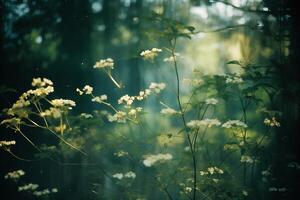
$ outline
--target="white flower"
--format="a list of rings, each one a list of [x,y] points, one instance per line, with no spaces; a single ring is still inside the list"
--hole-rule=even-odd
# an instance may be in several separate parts
[[[124,174],[125,179],[126,178],[132,178],[132,179],[136,178],[136,174],[134,172],[130,171]]]
[[[206,99],[205,102],[206,105],[216,105],[218,102],[218,100],[214,98],[208,98],[210,99]]]
[[[125,123],[126,121],[126,113],[122,111],[119,111],[117,112],[113,115],[108,115],[108,120],[111,122],[116,122],[114,121],[121,123]]]
[[[107,100],[107,95],[100,95],[102,96],[97,96],[93,98],[92,99],[91,101],[93,102],[102,103],[102,102]]]
[[[250,163],[250,164],[254,162],[253,158],[249,156],[244,155],[242,156],[241,157],[240,162],[245,163]]]
[[[123,179],[124,175],[121,173],[117,173],[112,176],[112,177],[120,180]]]
[[[162,50],[157,48],[153,48],[150,50],[146,50],[141,52],[140,55],[145,59],[153,60],[158,54],[158,53],[162,51]]]
[[[61,99],[57,99],[51,100],[51,102],[52,106],[60,108],[61,107],[67,107],[68,109],[72,109],[72,107],[76,106],[76,103],[74,101],[66,99],[63,99],[59,98]]]
[[[50,194],[50,190],[49,189],[45,189],[41,191],[35,191],[34,190],[33,195],[37,196],[41,196]]]
[[[237,83],[243,83],[244,82],[242,78],[241,78],[239,74],[237,74],[234,76],[227,75],[226,77],[226,81],[224,82],[229,83],[234,83],[232,84]]]
[[[149,90],[155,92],[157,94],[158,94],[162,91],[161,90],[165,89],[166,85],[165,83],[158,83],[152,82],[151,84],[150,82]]]
[[[56,188],[52,188],[51,191],[53,193],[57,193],[58,191],[58,189]]]
[[[33,78],[31,86],[32,85],[33,87],[37,87],[52,86],[53,84],[54,83],[50,80],[46,78]]]
[[[48,116],[58,119],[56,118],[60,118],[62,114],[62,111],[60,109],[53,107],[49,108],[51,109],[45,110],[45,111],[40,113],[41,116],[44,117]]]
[[[184,84],[198,86],[202,84],[203,82],[203,80],[199,79],[190,79],[184,78],[182,81]]]
[[[105,59],[101,59],[100,61],[96,62],[96,63],[93,68],[100,68],[98,69],[104,68],[108,68],[113,69],[114,67],[114,63],[113,59],[109,58]]]
[[[8,172],[4,177],[5,179],[9,179],[18,180],[20,177],[25,175],[25,172],[22,170],[15,170],[17,171]]]
[[[275,117],[270,118],[272,119],[266,118],[265,117],[264,123],[266,126],[275,127],[280,127],[280,123],[277,121]]]
[[[221,124],[219,120],[217,119],[206,119],[202,120],[192,120],[189,122],[187,124],[188,127],[194,129],[200,128],[202,126],[206,126],[210,128],[210,127],[215,126],[219,126]]]
[[[185,187],[184,189],[185,193],[189,193],[192,192],[192,188],[190,187]]]
[[[146,156],[146,158],[143,162],[143,163],[146,167],[150,167],[156,163],[156,162],[160,162],[170,160],[174,157],[171,154],[167,153],[168,154],[164,154],[150,155]]]
[[[165,108],[161,110],[160,112],[161,114],[172,115],[177,114],[179,113],[175,110],[171,108]]]
[[[243,122],[238,120],[230,120],[226,122],[222,125],[222,127],[227,128],[240,128],[238,127],[242,128],[246,128],[249,127]]]
[[[243,189],[242,193],[244,196],[248,196],[248,192],[244,190]]]
[[[130,96],[126,94],[127,95],[122,96],[118,101],[118,104],[123,104],[124,103],[128,106],[130,106],[133,102],[135,98],[134,96]]]
[[[128,152],[126,152],[122,150],[119,151],[113,154],[118,157],[123,157],[128,155]]]
[[[144,91],[140,91],[138,96],[136,96],[136,99],[140,101],[144,99],[145,98],[146,98],[150,95],[151,91],[152,90],[147,89]]]
[[[92,94],[93,90],[93,87],[89,86],[90,85],[85,85],[83,89],[83,90],[85,93],[86,94]]]
[[[14,140],[10,141],[0,141],[0,147],[8,147],[16,144],[16,141]]]
[[[81,113],[80,116],[81,117],[86,118],[84,119],[93,118],[93,115],[85,113]]]
[[[38,184],[34,184],[31,183],[21,186],[18,187],[18,191],[34,190],[35,190],[40,186]]]
[[[78,88],[76,88],[76,91],[80,94],[78,95],[83,95],[84,92],[82,91]]]
[[[181,56],[180,55],[179,53],[175,53],[174,56],[170,56],[170,57],[164,59],[163,61],[166,62],[173,62],[177,60],[177,57]]]

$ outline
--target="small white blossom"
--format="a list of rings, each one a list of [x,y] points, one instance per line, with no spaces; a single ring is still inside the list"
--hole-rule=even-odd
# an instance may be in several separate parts
[[[162,91],[161,90],[165,89],[166,85],[165,83],[158,83],[152,82],[151,84],[150,82],[149,90],[154,92],[154,93],[158,94]]]
[[[270,118],[272,119],[266,118],[265,117],[264,123],[266,126],[275,127],[280,127],[280,123],[277,121],[275,117]]]
[[[9,147],[16,144],[16,141],[14,140],[10,141],[0,141],[0,147]]]
[[[30,183],[22,186],[20,186],[18,187],[18,191],[24,191],[31,190],[35,190],[40,186],[37,184]]]
[[[242,156],[241,157],[240,162],[245,163],[250,163],[250,164],[254,162],[253,158],[249,156],[244,155]]]
[[[189,193],[192,192],[192,188],[190,187],[185,187],[184,190],[185,193]]]
[[[108,115],[108,119],[110,122],[114,122],[125,123],[126,121],[126,113],[122,111],[119,111],[113,115]]]
[[[134,172],[130,171],[124,174],[125,179],[126,178],[132,178],[132,179],[136,178],[136,174]]]
[[[189,79],[185,78],[182,80],[183,84],[191,85],[196,86],[197,86],[201,85],[203,82],[203,80],[199,79]]]
[[[107,95],[100,95],[102,96],[97,96],[91,99],[93,100],[90,101],[94,102],[101,103],[107,100]]]
[[[243,122],[238,120],[230,120],[226,122],[222,125],[222,127],[227,128],[245,128],[249,127]]]
[[[20,177],[25,175],[25,172],[22,170],[15,170],[17,171],[8,172],[4,177],[5,179],[9,179],[18,180]]]
[[[244,190],[242,192],[243,196],[248,196],[248,192]]]
[[[31,86],[32,85],[34,87],[39,87],[52,86],[53,84],[54,83],[50,80],[46,78],[33,78]]]
[[[45,190],[38,191],[34,191],[33,194],[34,195],[40,197],[38,196],[42,196],[47,195],[51,193],[49,189],[43,189]]]
[[[128,155],[128,152],[126,152],[122,150],[119,151],[113,154],[118,157],[123,157]]]
[[[93,118],[93,115],[86,113],[82,113],[81,112],[80,117],[82,117],[86,119]]]
[[[158,53],[162,51],[162,50],[157,48],[153,48],[150,50],[146,50],[141,52],[140,55],[145,59],[153,60],[158,54]]]
[[[101,69],[102,68],[106,68],[113,69],[114,67],[114,63],[113,59],[109,58],[105,59],[101,59],[100,61],[96,62],[96,63],[93,68],[97,68]]]
[[[112,176],[112,177],[120,180],[123,179],[124,175],[121,173],[117,173]]]
[[[156,162],[160,162],[170,160],[174,157],[171,154],[167,153],[168,154],[164,154],[150,155],[146,156],[146,158],[143,162],[143,163],[146,167],[150,167],[156,163]]]
[[[179,112],[171,108],[165,108],[160,111],[161,114],[170,115],[174,115],[179,113]]]
[[[123,103],[127,105],[128,106],[132,105],[133,102],[135,98],[134,96],[130,96],[126,94],[127,95],[122,96],[118,101],[118,104],[123,104]]]
[[[206,105],[216,105],[218,102],[218,100],[214,98],[208,98],[210,99],[206,99],[205,102]]]
[[[218,126],[222,123],[217,119],[205,119],[203,120],[192,120],[189,122],[187,124],[188,127],[194,129],[201,128],[199,127],[205,126],[209,127],[209,128],[213,126]]]
[[[232,84],[237,83],[243,83],[244,82],[242,78],[241,78],[239,74],[237,74],[234,76],[227,75],[226,78],[225,82],[228,83],[234,83]]]
[[[60,108],[61,107],[67,107],[68,109],[72,109],[72,107],[76,106],[76,103],[74,101],[66,99],[53,99],[55,100],[51,100],[51,102],[52,106]]]

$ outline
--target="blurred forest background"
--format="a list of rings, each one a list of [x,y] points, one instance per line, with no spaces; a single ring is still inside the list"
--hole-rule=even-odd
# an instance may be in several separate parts
[[[166,39],[155,34],[162,30],[162,25],[155,22],[154,17],[158,15],[195,27],[195,33],[189,38],[178,39],[177,50],[183,58],[180,62],[180,71],[183,78],[190,75],[193,68],[197,67],[205,75],[230,73],[240,71],[235,65],[226,65],[229,60],[240,60],[244,62],[272,66],[276,72],[272,78],[273,84],[280,88],[280,93],[271,106],[282,113],[281,123],[283,127],[276,130],[276,135],[270,144],[271,153],[275,155],[272,160],[275,184],[291,188],[284,196],[275,193],[264,195],[254,199],[293,199],[292,195],[297,194],[297,181],[299,184],[299,170],[295,175],[286,167],[286,163],[299,161],[299,81],[299,35],[296,29],[298,23],[295,14],[296,6],[292,4],[292,0],[0,0],[1,22],[1,37],[0,110],[11,106],[22,92],[28,90],[33,77],[46,77],[54,82],[56,97],[62,97],[76,101],[77,107],[71,112],[75,115],[84,112],[91,113],[102,106],[91,104],[87,98],[79,96],[75,90],[87,84],[94,86],[94,90],[107,95],[114,100],[125,94],[135,95],[142,88],[146,88],[151,81],[164,81],[169,83],[172,92],[174,74],[169,72],[171,67],[160,58],[154,65],[139,58],[140,52],[154,47],[161,48],[168,45]],[[146,134],[136,134],[133,138],[137,141],[141,141],[140,145],[127,146],[103,124],[101,118],[81,127],[81,140],[85,140],[84,149],[89,153],[88,158],[67,147],[62,147],[64,154],[54,154],[64,164],[60,164],[38,155],[35,149],[21,137],[10,132],[2,126],[0,139],[15,139],[18,143],[13,151],[21,157],[31,159],[42,158],[37,161],[27,162],[16,159],[4,151],[0,151],[0,181],[1,199],[31,199],[35,197],[18,192],[14,183],[10,183],[2,177],[9,171],[23,169],[27,174],[24,181],[38,183],[44,187],[57,187],[60,191],[48,199],[143,199],[168,199],[152,185],[149,176],[152,170],[139,167],[135,162],[114,158],[115,152],[111,145],[116,145],[115,149],[129,148],[137,152],[144,148],[155,148],[142,144]],[[137,193],[143,193],[144,197],[126,195],[126,189],[115,185],[113,180],[108,179],[104,174],[106,169],[132,169],[136,169],[143,178],[138,179],[134,184]],[[115,77],[125,85],[121,92],[115,88],[107,76],[93,69],[93,65],[100,59],[112,57],[115,62]],[[30,138],[38,144],[57,145],[59,141],[50,135],[41,133],[41,130],[32,129],[27,131]],[[167,92],[161,96],[175,108],[177,102],[172,102],[173,97]],[[150,100],[146,106],[159,112],[161,106]],[[149,126],[155,127],[160,121],[154,117],[148,120]],[[116,132],[132,131],[129,127]],[[182,87],[183,92],[188,92],[188,88]]]

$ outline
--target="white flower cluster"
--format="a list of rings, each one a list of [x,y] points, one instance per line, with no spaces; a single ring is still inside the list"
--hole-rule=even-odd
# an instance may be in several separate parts
[[[199,79],[189,79],[185,78],[182,80],[183,84],[185,84],[194,86],[198,86],[202,84],[203,82],[203,80]]]
[[[5,179],[9,179],[18,180],[20,177],[25,175],[25,172],[22,170],[15,170],[17,171],[8,172],[4,177]]]
[[[81,113],[80,116],[81,117],[86,119],[93,118],[93,115],[86,113]]]
[[[192,187],[185,187],[184,190],[185,193],[187,194],[192,192]]]
[[[248,126],[243,122],[239,120],[230,120],[226,122],[222,125],[222,127],[227,128],[247,128]]]
[[[135,98],[134,96],[130,96],[127,94],[123,96],[118,100],[118,104],[126,104],[127,106],[131,106]]]
[[[242,83],[245,81],[239,76],[241,75],[237,74],[234,76],[227,75],[226,78],[225,82],[228,83],[234,83],[232,84],[237,83]]]
[[[53,107],[52,107],[48,109],[43,112],[42,112],[39,114],[43,117],[47,117],[45,116],[49,117],[52,117],[56,119],[60,118],[62,115],[62,111],[60,109]]]
[[[76,106],[76,103],[74,101],[66,99],[61,99],[61,98],[59,99],[55,99],[51,100],[52,107],[53,106],[59,108],[66,108],[70,110],[72,109],[72,107]]]
[[[53,84],[51,80],[44,78],[33,78],[32,85],[33,86],[38,88],[34,89],[31,89],[23,93],[19,98],[13,105],[12,107],[8,109],[7,114],[13,116],[17,115],[19,118],[27,117],[28,113],[24,108],[26,108],[31,105],[30,104],[30,100],[32,99],[44,97],[53,92],[54,92]]]
[[[221,123],[218,119],[205,119],[203,120],[191,120],[191,121],[187,123],[187,126],[192,129],[196,129],[202,127],[202,126],[206,126],[210,128],[210,127],[214,126],[218,126],[222,124]]]
[[[210,99],[206,99],[205,102],[206,105],[216,105],[218,102],[218,100],[214,98],[208,98]]]
[[[244,155],[242,155],[240,161],[242,163],[251,163],[249,164],[254,163],[254,159],[250,156]]]
[[[101,59],[101,60],[96,62],[93,68],[97,68],[101,69],[102,68],[106,68],[113,69],[114,67],[114,63],[113,59],[109,58],[105,59]]]
[[[166,160],[170,160],[174,157],[172,155],[168,153],[167,154],[163,154],[159,153],[161,154],[151,155],[146,156],[146,158],[147,159],[143,160],[143,164],[147,167],[151,167],[153,165],[157,162],[168,161]]]
[[[91,101],[94,102],[101,103],[107,100],[107,95],[101,95],[99,96],[93,97]]]
[[[122,150],[119,151],[114,153],[115,156],[120,157],[128,156],[128,152],[126,152]]]
[[[78,87],[76,90],[79,94],[79,95],[88,94],[92,94],[93,90],[93,87],[89,86],[90,85],[85,85],[81,91]]]
[[[142,107],[138,107],[134,109],[130,109],[130,111],[128,113],[129,116],[135,118],[138,116],[136,115],[142,111]]]
[[[280,127],[280,123],[277,121],[275,117],[270,118],[272,119],[266,118],[264,119],[264,123],[266,126],[275,127]]]
[[[0,147],[5,147],[6,148],[16,144],[16,141],[14,140],[10,141],[0,141]]]
[[[34,87],[42,87],[49,86],[53,85],[53,82],[50,80],[46,78],[33,78],[31,86],[32,85]]]
[[[162,91],[161,90],[165,89],[166,85],[165,83],[157,83],[154,82],[150,83],[150,84],[149,88],[152,93],[152,91],[157,94],[158,94]]]
[[[40,186],[37,184],[30,183],[22,186],[20,186],[18,187],[18,191],[24,191],[31,190],[35,190]]]
[[[140,91],[138,96],[136,96],[136,99],[140,101],[146,98],[150,95],[151,91],[150,89],[145,89],[145,91]]]
[[[215,167],[208,167],[206,171],[200,171],[200,175],[202,176],[207,175],[219,174],[223,174],[224,172],[223,170],[219,168],[214,166]]]
[[[51,193],[57,193],[58,191],[58,189],[56,188],[52,188],[50,191],[48,188],[40,191],[34,191],[33,194],[34,195],[38,197],[48,195]]]
[[[164,108],[159,112],[162,114],[168,115],[172,115],[179,114],[179,112],[171,108]]]
[[[24,93],[23,93],[21,97],[25,99],[28,99],[29,96],[36,96],[40,97],[42,96],[46,96],[51,93],[54,92],[53,83],[52,81],[46,78],[33,78],[32,84],[30,84],[34,87],[38,87],[37,88],[33,90],[31,89]]]
[[[122,111],[119,111],[117,112],[113,115],[108,115],[108,119],[110,122],[114,122],[125,123],[126,121],[126,113]]]
[[[112,176],[112,177],[120,180],[124,178],[130,178],[135,179],[136,178],[136,174],[134,172],[130,171],[124,174],[122,173],[117,173]]]
[[[170,57],[164,59],[163,61],[166,62],[173,62],[177,60],[177,57],[181,56],[180,55],[179,53],[175,53],[174,56],[170,56]]]
[[[162,51],[162,50],[157,48],[153,48],[150,50],[146,50],[141,52],[140,55],[145,59],[153,60],[158,54],[158,53]]]

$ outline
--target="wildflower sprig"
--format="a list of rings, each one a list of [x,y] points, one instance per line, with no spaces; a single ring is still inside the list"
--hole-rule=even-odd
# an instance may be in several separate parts
[[[109,58],[106,59],[102,59],[96,62],[93,68],[98,69],[100,69],[104,71],[108,76],[111,80],[119,89],[123,87],[114,79],[112,75],[112,71],[114,68],[114,63],[113,59]]]
[[[67,141],[61,136],[67,128],[66,123],[69,127],[69,124],[67,118],[68,111],[77,105],[73,100],[58,98],[60,99],[50,99],[49,96],[54,91],[53,82],[46,78],[33,78],[32,83],[33,88],[23,93],[15,103],[9,108],[5,110],[7,118],[1,121],[1,124],[19,133],[32,145],[39,151],[41,151],[23,132],[21,129],[22,126],[40,128],[48,131],[57,137],[66,144],[72,148],[77,150],[84,154],[86,153],[77,147],[73,145]]]

